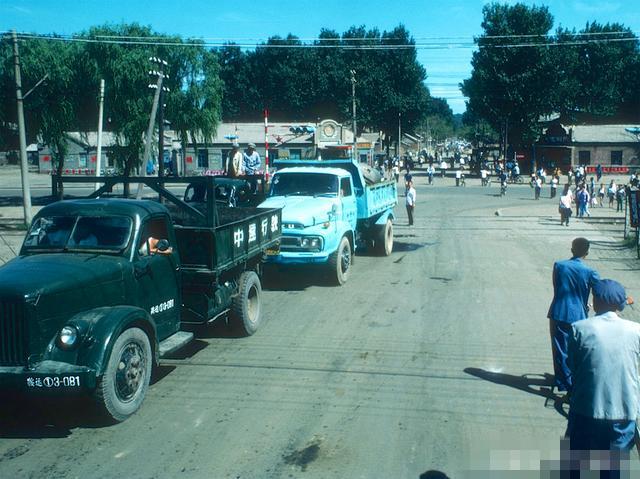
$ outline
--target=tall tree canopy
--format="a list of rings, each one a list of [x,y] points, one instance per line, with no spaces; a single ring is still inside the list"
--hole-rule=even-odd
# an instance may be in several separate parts
[[[334,31],[323,29],[312,45],[304,44],[295,36],[273,37],[253,51],[244,52],[236,46],[228,45],[220,49],[221,75],[224,82],[223,113],[225,120],[258,120],[264,107],[269,108],[272,118],[282,120],[314,120],[320,117],[332,117],[339,121],[351,122],[352,118],[352,95],[351,70],[355,71],[358,127],[384,131],[391,135],[397,131],[398,117],[402,114],[403,129],[413,130],[423,118],[428,108],[429,92],[425,85],[426,71],[418,61],[414,40],[403,25],[386,32],[355,25],[341,35]]]
[[[553,108],[552,99],[548,93],[556,81],[546,36],[553,26],[553,18],[547,7],[529,6],[519,3],[512,6],[493,3],[483,7],[483,34],[477,38],[478,50],[473,54],[472,63],[473,69],[471,77],[463,82],[462,91],[469,99],[467,106],[470,117],[484,119],[498,132],[508,128],[509,136],[517,141],[530,140],[535,136],[538,117]]]

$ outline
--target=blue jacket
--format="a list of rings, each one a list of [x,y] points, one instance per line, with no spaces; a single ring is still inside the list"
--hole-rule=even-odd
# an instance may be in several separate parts
[[[548,318],[561,322],[572,323],[588,317],[588,300],[592,286],[600,279],[598,273],[584,264],[579,258],[575,257],[568,260],[561,261],[554,263],[553,274],[554,297],[549,309]]]

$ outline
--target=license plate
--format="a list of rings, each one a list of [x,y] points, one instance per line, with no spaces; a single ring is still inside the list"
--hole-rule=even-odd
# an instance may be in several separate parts
[[[35,377],[26,377],[26,384],[28,388],[41,389],[75,388],[81,387],[80,376],[39,376]]]
[[[279,249],[273,248],[269,248],[271,249],[266,249],[266,255],[271,256],[279,255],[280,253]]]

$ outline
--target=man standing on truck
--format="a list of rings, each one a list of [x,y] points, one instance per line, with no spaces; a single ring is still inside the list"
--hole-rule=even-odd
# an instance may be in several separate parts
[[[227,158],[227,162],[226,169],[227,174],[232,177],[244,176],[244,157],[242,152],[239,151],[239,143],[235,142],[232,145],[232,149],[229,154]]]
[[[255,150],[256,146],[254,143],[249,143],[247,150],[243,155],[243,160],[244,170],[246,175],[253,175],[257,174],[260,168],[261,164],[261,159],[259,153]]]
[[[413,217],[415,207],[416,197],[416,191],[413,185],[412,179],[407,182],[406,204],[407,214],[408,216],[409,226],[412,226],[414,222]]]

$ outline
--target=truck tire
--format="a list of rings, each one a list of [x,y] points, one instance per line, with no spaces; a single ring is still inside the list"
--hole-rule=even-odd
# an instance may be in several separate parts
[[[352,260],[352,252],[351,245],[347,237],[343,236],[339,244],[337,251],[329,257],[329,271],[337,285],[343,285],[347,280],[349,276]]]
[[[231,308],[230,315],[234,326],[238,327],[247,336],[254,334],[258,329],[262,320],[262,304],[261,300],[262,294],[262,290],[260,280],[257,274],[253,271],[245,271],[240,276],[237,295],[234,297]]]
[[[116,422],[122,422],[135,413],[140,407],[145,397],[148,388],[151,375],[153,358],[149,339],[146,333],[138,328],[130,328],[122,332],[115,342],[104,373],[95,392],[95,397],[99,407],[106,416]]]
[[[382,256],[388,256],[392,253],[394,240],[393,235],[393,225],[391,219],[387,219],[387,221],[384,226],[379,226],[375,238],[375,249],[376,253]]]

